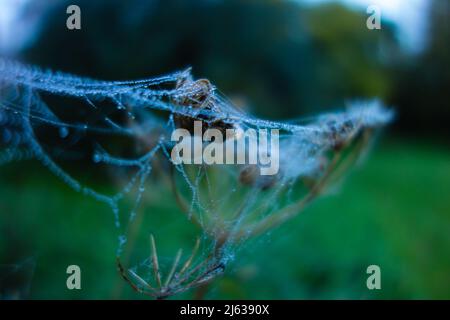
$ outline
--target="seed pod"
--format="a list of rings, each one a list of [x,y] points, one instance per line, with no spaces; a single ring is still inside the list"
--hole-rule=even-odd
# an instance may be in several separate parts
[[[193,81],[189,79],[183,79],[177,83],[177,89],[185,88],[186,94],[179,98],[172,101],[177,105],[185,107],[190,107],[194,109],[211,111],[219,113],[220,111],[216,103],[216,100],[214,94],[214,88],[207,79],[200,79],[196,81]],[[179,115],[175,115],[174,119],[176,127],[186,129],[192,134],[194,133],[194,121],[203,121],[202,125],[203,131],[214,128],[220,130],[225,137],[226,129],[233,129],[234,125],[227,123],[220,119],[214,119],[213,117],[206,114],[200,114],[197,116]]]
[[[355,130],[355,125],[351,120],[347,120],[341,124],[337,124],[336,121],[332,120],[327,123],[330,133],[330,138],[333,143],[333,147],[334,151],[339,151],[343,149],[347,143],[352,134]]]
[[[246,165],[241,171],[239,176],[239,180],[241,184],[248,186],[256,187],[264,191],[269,189],[273,187],[279,179],[279,174],[273,175],[261,175],[259,166],[255,165]]]

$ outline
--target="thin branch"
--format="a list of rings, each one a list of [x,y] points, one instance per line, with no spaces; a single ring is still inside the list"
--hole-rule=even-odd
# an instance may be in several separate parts
[[[153,267],[155,278],[159,287],[162,287],[161,278],[159,268],[158,258],[156,248],[154,237],[151,233],[150,237],[151,247],[151,254],[153,265]]]
[[[197,238],[194,248],[191,255],[185,263],[179,273],[180,275],[184,273],[190,266],[195,256],[196,255],[200,245],[200,238]]]
[[[166,281],[164,286],[166,287],[169,285],[172,278],[175,272],[180,260],[182,253],[182,249],[179,249],[176,256],[173,264],[168,276],[167,277]]]

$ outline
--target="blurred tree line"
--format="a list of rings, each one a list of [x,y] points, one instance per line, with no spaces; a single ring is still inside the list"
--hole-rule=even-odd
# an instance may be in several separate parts
[[[394,92],[390,98],[390,102],[398,107],[401,128],[409,132],[425,133],[429,135],[443,135],[442,140],[450,134],[450,126],[448,122],[450,118],[450,0],[432,0],[429,19],[428,42],[426,48],[420,55],[412,57],[405,57],[405,61],[394,68],[396,72],[395,82],[396,86]]]
[[[326,110],[340,108],[350,99],[379,98],[398,108],[398,120],[395,125],[396,130],[412,133],[450,133],[449,127],[444,120],[449,118],[448,98],[450,76],[449,61],[449,1],[433,0],[428,47],[419,55],[412,55],[403,51],[395,37],[395,27],[384,21],[382,31],[367,30],[365,22],[368,16],[363,12],[356,12],[338,4],[326,4],[318,6],[305,6],[292,1],[272,0],[200,0],[194,1],[172,0],[102,0],[98,1],[78,0],[69,3],[80,5],[82,12],[82,30],[70,31],[65,28],[67,2],[63,2],[48,13],[44,28],[32,47],[23,53],[24,58],[30,62],[55,69],[103,79],[128,79],[154,76],[191,66],[196,78],[207,77],[228,96],[258,116],[281,119],[296,118]]]

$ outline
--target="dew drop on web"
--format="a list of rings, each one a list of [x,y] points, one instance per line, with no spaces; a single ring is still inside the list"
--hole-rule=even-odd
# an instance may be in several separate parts
[[[60,128],[59,129],[59,135],[62,139],[66,138],[69,134],[69,129],[68,131],[67,127],[62,127]]]
[[[102,156],[98,153],[94,153],[93,158],[92,156],[92,161],[93,159],[94,163],[98,163],[101,162],[102,158]]]

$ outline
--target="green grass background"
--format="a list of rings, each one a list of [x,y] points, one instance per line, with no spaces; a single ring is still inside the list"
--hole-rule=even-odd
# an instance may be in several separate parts
[[[450,151],[446,145],[423,141],[392,139],[383,136],[366,160],[341,183],[292,221],[249,243],[236,252],[235,258],[224,275],[210,286],[205,298],[274,299],[383,299],[387,298],[410,299],[450,298]],[[0,167],[0,283],[9,287],[8,298],[105,299],[114,298],[145,299],[123,283],[116,270],[115,253],[117,242],[111,211],[104,205],[71,190],[42,166],[31,162],[19,162]],[[66,287],[66,269],[69,264],[78,264],[82,271],[82,289],[70,291]],[[366,267],[373,264],[381,266],[382,290],[369,291],[366,286]],[[174,204],[166,199],[156,204],[151,210],[169,211]],[[192,298],[191,291],[174,298]]]

